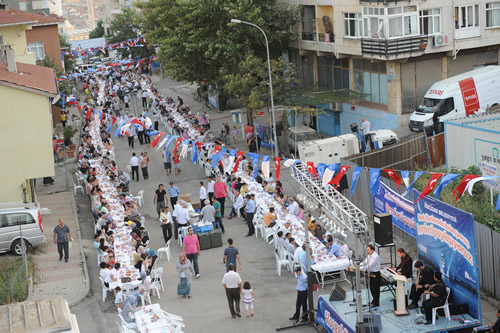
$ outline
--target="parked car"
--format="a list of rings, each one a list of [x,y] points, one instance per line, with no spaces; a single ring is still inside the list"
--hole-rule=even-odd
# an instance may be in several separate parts
[[[15,202],[11,203],[0,203],[0,252],[6,252],[11,251],[17,255],[21,255],[22,251],[21,234],[27,248],[37,247],[45,242],[45,238],[43,232],[42,221],[39,203],[32,203]]]

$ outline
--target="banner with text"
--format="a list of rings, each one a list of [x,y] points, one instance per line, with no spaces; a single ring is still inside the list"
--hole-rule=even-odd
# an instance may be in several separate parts
[[[355,330],[349,326],[335,310],[330,306],[328,301],[322,296],[318,297],[317,315],[316,322],[320,324],[324,327],[327,332],[332,333],[355,333]]]
[[[469,307],[469,314],[476,319],[480,318],[481,311],[480,302],[478,266],[475,239],[474,216],[431,197],[426,196],[415,204],[415,216],[417,227],[418,258],[435,271],[441,271],[445,285],[451,289],[450,301],[456,304],[467,303]],[[413,198],[417,198],[420,194],[417,190],[413,190]]]
[[[414,206],[413,202],[403,197],[391,189],[381,181],[379,188],[375,196],[373,196],[375,213],[387,213],[392,215],[392,224],[416,239],[416,225],[414,215]]]

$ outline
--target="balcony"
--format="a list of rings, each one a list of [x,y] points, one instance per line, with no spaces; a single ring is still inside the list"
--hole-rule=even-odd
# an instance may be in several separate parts
[[[410,57],[423,55],[428,43],[428,35],[419,35],[415,36],[392,39],[366,38],[362,38],[361,41],[362,52],[363,56],[376,59],[388,60],[393,59],[402,59]]]

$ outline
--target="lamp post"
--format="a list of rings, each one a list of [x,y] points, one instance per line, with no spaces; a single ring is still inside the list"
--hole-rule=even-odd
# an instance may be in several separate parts
[[[276,129],[276,124],[274,104],[272,78],[271,67],[269,49],[269,45],[267,37],[265,33],[262,28],[261,28],[255,24],[237,19],[231,19],[231,23],[240,24],[246,24],[254,27],[261,31],[264,36],[266,45],[267,59],[268,64],[269,86],[270,90],[271,108],[272,127],[274,144],[275,157],[278,157],[279,153],[277,136]]]

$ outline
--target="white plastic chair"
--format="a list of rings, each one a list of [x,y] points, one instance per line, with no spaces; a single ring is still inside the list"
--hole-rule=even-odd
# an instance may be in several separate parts
[[[149,302],[150,306],[152,303],[151,298],[148,291],[144,291],[144,293],[140,294],[139,295],[143,308],[145,305],[145,301]]]
[[[446,287],[447,295],[445,302],[442,306],[436,307],[432,309],[432,325],[435,325],[435,321],[438,308],[439,309],[443,309],[445,314],[445,317],[449,320],[447,321],[451,321],[451,317],[449,307],[448,301],[450,293],[450,291],[451,291],[449,287]]]
[[[101,262],[105,261],[104,256],[104,255],[101,250],[97,249],[96,248],[97,256],[97,260],[98,266],[99,266]]]
[[[160,248],[157,250],[157,254],[159,259],[162,257],[162,253],[165,253],[167,257],[167,260],[170,261],[171,259],[171,254],[170,245],[171,239],[169,239],[167,243],[166,243],[164,247]]]
[[[82,185],[76,185],[73,181],[73,188],[74,194],[76,197],[77,190],[81,190],[82,194],[85,194],[85,191]]]
[[[290,261],[285,259],[286,260],[281,259],[277,252],[276,254],[275,252],[276,265],[277,269],[277,273],[280,277],[281,275],[281,267],[284,266],[288,269],[289,269],[290,265]]]
[[[99,279],[101,283],[102,290],[103,302],[105,302],[107,295],[107,293],[110,289],[106,287],[102,278],[102,277],[99,276]]]
[[[151,278],[152,282],[156,282],[157,280],[159,283],[160,288],[161,286],[162,291],[164,291],[163,280],[162,282],[163,269],[162,267],[158,267],[151,272]]]
[[[136,331],[137,327],[138,326],[134,323],[129,323],[123,318],[122,314],[119,313],[118,315],[121,321],[122,325],[122,327]]]
[[[143,194],[144,196],[144,190],[140,190],[138,193],[138,195],[134,197],[134,199],[140,207],[142,207],[144,203],[144,199]]]

